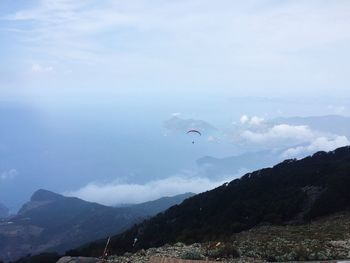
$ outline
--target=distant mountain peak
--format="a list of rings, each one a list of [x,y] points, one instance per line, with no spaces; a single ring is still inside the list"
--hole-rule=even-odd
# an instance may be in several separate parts
[[[26,255],[31,253],[35,254],[48,250],[55,251],[62,253],[66,250],[82,245],[85,243],[121,232],[135,224],[141,222],[145,219],[155,215],[175,205],[180,203],[186,198],[193,195],[189,193],[172,197],[168,197],[150,202],[122,208],[115,208],[85,201],[75,197],[66,197],[44,189],[40,189],[33,194],[30,201],[24,204],[16,216],[11,217],[11,231],[8,231],[8,224],[0,224],[0,259],[8,259],[12,261]]]
[[[31,197],[31,201],[55,201],[63,198],[65,197],[61,195],[44,189],[40,189],[35,192],[34,193]]]
[[[9,210],[4,204],[0,203],[0,218],[5,217],[7,217],[9,213]]]

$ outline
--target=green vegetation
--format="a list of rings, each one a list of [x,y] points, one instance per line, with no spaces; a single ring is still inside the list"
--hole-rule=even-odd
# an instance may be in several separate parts
[[[234,245],[230,242],[226,243],[225,243],[216,247],[207,249],[206,256],[207,254],[208,258],[214,259],[221,258],[236,258],[240,257],[240,253],[235,245]]]
[[[350,258],[350,213],[342,213],[331,216],[324,217],[314,221],[309,224],[280,226],[261,226],[233,235],[232,240],[234,246],[237,246],[240,252],[242,257],[260,258],[269,261],[297,261],[320,260],[346,259]]]
[[[196,251],[192,250],[181,256],[190,259],[204,256],[210,258],[233,258],[237,257],[262,259],[272,261],[341,259],[350,258],[350,239],[349,214],[345,212],[350,210],[350,147],[344,147],[328,153],[320,152],[301,160],[287,160],[271,168],[263,169],[246,175],[227,184],[185,200],[181,205],[177,205],[160,214],[133,227],[121,234],[112,237],[108,248],[109,254],[121,255],[128,251],[135,252],[143,248],[159,247],[167,243],[183,242],[189,244],[197,242],[205,243],[206,241],[219,240],[225,245],[199,255]],[[98,256],[102,254],[106,240],[99,240],[74,250],[68,251],[65,255],[78,256]],[[344,217],[328,219],[339,212],[343,212]],[[134,237],[138,237],[138,242],[133,246]],[[318,219],[326,216],[324,221]]]
[[[344,147],[329,153],[321,152],[298,161],[294,160],[287,160],[271,168],[263,169],[246,175],[227,184],[185,200],[181,205],[174,206],[163,213],[151,218],[121,234],[113,237],[110,244],[111,253],[123,253],[127,251],[135,251],[140,248],[157,247],[167,243],[183,242],[187,243],[202,242],[213,240],[230,240],[233,234],[243,231],[262,224],[281,225],[295,223],[305,223],[312,219],[340,211],[348,210],[350,205],[350,176],[350,147]],[[67,253],[73,254],[98,256],[103,251],[104,240]],[[134,247],[132,246],[134,237],[138,237],[138,244]],[[303,253],[301,249],[299,254]]]
[[[197,250],[191,250],[193,251],[188,251],[184,253],[181,257],[182,259],[193,260],[203,260],[204,258],[202,254],[201,255],[201,251]]]

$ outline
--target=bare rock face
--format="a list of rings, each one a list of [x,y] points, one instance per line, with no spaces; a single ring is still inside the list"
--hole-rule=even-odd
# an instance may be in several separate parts
[[[73,257],[65,256],[67,257],[63,257],[58,260],[57,263],[102,263],[103,261],[97,258],[85,257]]]

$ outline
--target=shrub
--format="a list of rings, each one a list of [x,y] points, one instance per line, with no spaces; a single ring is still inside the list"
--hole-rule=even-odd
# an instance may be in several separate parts
[[[201,251],[195,250],[191,251],[188,251],[184,253],[183,254],[181,257],[182,259],[193,260],[199,260],[204,259],[204,256],[199,252]]]
[[[240,257],[240,254],[237,248],[231,244],[225,243],[225,244],[216,248],[208,250],[207,252],[207,256],[211,258],[227,258],[231,257],[232,258],[236,258]]]

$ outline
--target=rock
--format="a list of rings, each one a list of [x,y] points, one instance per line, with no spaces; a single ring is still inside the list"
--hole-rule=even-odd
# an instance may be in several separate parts
[[[173,246],[178,247],[183,247],[186,245],[184,243],[178,242]]]
[[[85,257],[72,257],[66,256],[61,258],[56,262],[59,263],[102,263],[103,261],[97,258]]]

